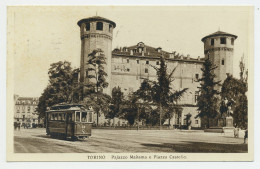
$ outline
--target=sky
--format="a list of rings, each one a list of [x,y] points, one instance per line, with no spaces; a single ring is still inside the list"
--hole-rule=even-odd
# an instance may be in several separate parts
[[[98,15],[114,21],[117,25],[114,30],[112,48],[134,45],[141,41],[150,46],[155,47],[160,47],[164,50],[169,52],[176,51],[181,54],[188,55],[195,58],[199,56],[203,57],[203,44],[200,40],[205,36],[219,30],[239,36],[234,44],[234,61],[233,70],[235,78],[239,76],[239,60],[244,55],[247,68],[248,66],[248,57],[253,54],[250,49],[252,37],[253,25],[251,21],[252,11],[250,7],[196,7],[192,6],[182,7],[165,7],[161,6],[153,7],[96,7],[92,6],[70,7],[19,7],[8,7],[7,20],[8,55],[7,60],[12,61],[14,76],[14,93],[22,96],[39,97],[48,83],[48,71],[51,63],[67,60],[71,62],[73,68],[79,67],[80,61],[80,49],[81,45],[80,36],[80,31],[77,23],[80,19]]]

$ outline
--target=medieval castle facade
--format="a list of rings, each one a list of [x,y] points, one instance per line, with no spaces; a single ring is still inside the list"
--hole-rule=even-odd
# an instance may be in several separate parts
[[[172,125],[181,123],[185,125],[185,115],[191,113],[191,126],[196,127],[200,127],[201,123],[199,118],[195,119],[195,116],[198,114],[196,105],[198,93],[199,82],[197,81],[202,75],[201,69],[205,58],[210,56],[210,60],[218,67],[215,71],[216,79],[223,82],[226,78],[226,74],[233,74],[233,57],[234,41],[238,36],[219,31],[202,38],[202,42],[204,43],[204,51],[205,57],[203,58],[198,57],[195,59],[188,55],[186,56],[180,55],[175,52],[169,52],[165,51],[160,47],[155,48],[147,45],[142,42],[129,47],[117,48],[112,51],[112,45],[113,31],[116,27],[116,23],[105,18],[97,16],[83,19],[78,22],[78,26],[80,27],[81,49],[80,76],[80,81],[86,83],[88,82],[87,76],[87,63],[89,53],[96,49],[102,49],[106,58],[107,65],[105,66],[105,70],[108,74],[107,79],[109,85],[105,92],[111,95],[112,88],[119,86],[124,93],[128,94],[137,90],[144,78],[155,80],[156,76],[156,71],[150,65],[159,66],[159,59],[162,55],[166,60],[167,65],[169,72],[176,67],[176,69],[173,75],[175,79],[173,83],[175,91],[185,88],[189,89],[178,103],[183,106],[182,117],[174,117],[170,120]],[[117,120],[116,125],[122,125],[122,120]],[[107,120],[103,117],[99,121],[104,123]]]

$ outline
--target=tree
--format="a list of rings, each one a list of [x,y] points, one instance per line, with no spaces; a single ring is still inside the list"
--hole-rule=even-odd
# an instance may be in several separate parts
[[[126,119],[131,126],[134,124],[136,119],[137,119],[138,113],[138,105],[136,104],[137,98],[134,94],[132,94],[127,97],[129,98],[125,100],[123,105],[122,106],[120,113],[120,115],[119,116],[124,119]]]
[[[40,96],[38,105],[37,110],[40,114],[40,117],[45,117],[45,113],[47,108],[56,104],[66,102],[71,102],[71,95],[73,88],[73,75],[72,77],[73,71],[71,67],[71,63],[67,61],[61,62],[63,61],[58,61],[60,62],[52,63],[50,66],[50,68],[48,72],[49,78],[49,83],[47,87],[44,90],[41,96]]]
[[[105,72],[104,65],[106,64],[105,57],[102,50],[101,49],[97,49],[92,51],[89,55],[89,59],[87,63],[88,65],[87,74],[88,82],[85,86],[87,90],[84,90],[84,101],[88,106],[92,106],[97,115],[97,125],[99,125],[99,120],[100,112],[101,110],[104,114],[108,113],[109,109],[109,105],[111,98],[109,95],[104,93],[103,90],[108,87],[108,83],[106,81],[107,73]]]
[[[198,96],[198,100],[197,104],[199,113],[196,117],[206,118],[207,122],[206,122],[208,129],[210,126],[210,120],[214,119],[218,114],[219,104],[219,91],[217,90],[220,84],[220,81],[216,81],[214,80],[216,76],[213,71],[218,67],[214,65],[213,65],[208,56],[203,64],[203,67],[201,68],[202,72],[202,78],[198,80],[200,83],[199,91],[200,95]]]
[[[160,57],[160,67],[158,68],[155,66],[149,65],[152,67],[156,70],[157,81],[145,80],[137,93],[142,98],[145,100],[150,101],[157,107],[157,111],[159,112],[159,122],[160,128],[162,125],[162,121],[163,121],[167,118],[172,118],[173,114],[173,113],[178,106],[176,105],[176,101],[180,99],[184,93],[189,89],[185,88],[179,91],[173,91],[172,86],[174,85],[170,84],[174,81],[174,78],[172,78],[173,74],[176,69],[176,68],[173,69],[169,75],[167,71],[167,66],[163,57]],[[145,91],[145,93],[143,92],[141,91]]]
[[[115,119],[113,118],[118,117],[121,110],[122,106],[124,102],[124,97],[123,92],[122,92],[120,87],[118,86],[119,87],[115,87],[112,89],[112,93],[111,104],[109,106],[109,111],[106,117],[106,118]]]
[[[229,75],[225,80],[222,86],[221,95],[222,98],[226,98],[228,100],[234,100],[232,105],[233,113],[234,123],[236,127],[245,128],[247,128],[248,112],[248,100],[246,94],[248,90],[247,78],[248,76],[248,70],[245,70],[245,65],[242,56],[240,63],[240,79],[234,78],[233,76]]]

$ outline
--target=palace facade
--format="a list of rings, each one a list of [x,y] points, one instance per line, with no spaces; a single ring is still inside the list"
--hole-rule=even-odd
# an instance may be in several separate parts
[[[119,86],[125,94],[130,94],[138,89],[144,79],[156,80],[156,71],[151,65],[159,68],[160,62],[160,57],[164,57],[166,61],[168,70],[170,72],[176,68],[173,75],[174,80],[172,88],[177,91],[185,88],[189,89],[177,103],[183,107],[183,111],[181,117],[174,116],[170,121],[171,126],[180,124],[185,125],[186,121],[184,119],[187,114],[191,114],[191,127],[201,127],[201,123],[200,118],[195,118],[198,113],[196,105],[197,104],[198,88],[201,84],[197,81],[203,75],[201,70],[205,57],[210,57],[211,61],[218,67],[215,71],[216,79],[223,82],[226,77],[226,74],[233,74],[233,53],[234,41],[238,36],[219,31],[204,37],[202,39],[204,46],[204,52],[205,56],[202,58],[199,56],[192,57],[188,55],[185,56],[174,51],[172,52],[165,51],[160,47],[151,47],[142,42],[140,42],[133,46],[117,48],[112,50],[113,31],[116,27],[116,22],[97,16],[84,19],[83,19],[78,22],[78,26],[80,27],[81,49],[80,81],[84,83],[88,83],[87,72],[88,67],[87,63],[89,54],[96,49],[102,49],[106,58],[107,64],[104,68],[108,75],[106,79],[109,85],[105,92],[111,95],[112,88]],[[107,123],[108,120],[103,116],[99,120],[100,123]],[[115,125],[122,125],[122,120],[116,119]],[[123,120],[124,124],[128,122]],[[168,123],[169,119],[165,122]]]

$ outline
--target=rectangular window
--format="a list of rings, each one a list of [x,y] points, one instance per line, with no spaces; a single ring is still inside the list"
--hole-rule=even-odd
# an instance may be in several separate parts
[[[73,114],[71,113],[67,113],[68,122],[73,122],[74,120],[74,116],[75,118],[74,112]]]
[[[222,65],[224,65],[224,59],[222,59]]]
[[[76,121],[78,121],[79,123],[80,119],[80,112],[76,112]]]
[[[231,45],[234,45],[234,38],[231,38]]]
[[[109,32],[112,32],[112,26],[113,25],[109,24]]]
[[[89,31],[90,29],[90,23],[87,23],[86,26],[86,31]]]
[[[195,124],[198,124],[198,120],[195,120]]]
[[[211,39],[211,46],[214,46],[214,39]]]
[[[127,68],[127,72],[130,72],[130,70],[131,69]]]
[[[195,74],[196,81],[197,80],[199,79],[199,74]]]
[[[101,22],[97,22],[96,29],[97,30],[103,30],[103,23]]]
[[[159,65],[159,61],[156,61],[156,65]]]
[[[129,63],[129,59],[127,59],[127,63]]]
[[[62,121],[62,114],[60,112],[58,115],[58,120],[61,121]]]
[[[221,42],[221,44],[226,44],[226,38],[220,38]]]
[[[146,64],[149,64],[149,61],[146,61]]]
[[[145,73],[148,73],[148,68],[145,68]]]
[[[52,112],[51,116],[51,120],[55,120],[55,116]]]
[[[58,119],[58,114],[56,112],[54,115],[54,120],[57,121]]]
[[[81,121],[83,122],[87,122],[87,112],[82,112],[82,117]]]
[[[137,60],[137,64],[139,64],[139,60]]]
[[[199,91],[195,91],[195,103],[198,101]]]
[[[88,112],[89,118],[88,117],[89,122],[92,122],[92,112]]]

